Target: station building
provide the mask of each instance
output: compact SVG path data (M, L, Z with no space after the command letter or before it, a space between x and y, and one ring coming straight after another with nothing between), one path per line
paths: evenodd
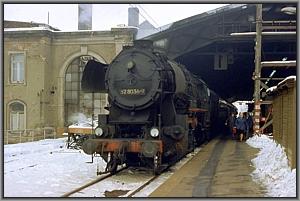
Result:
M92 94L84 93L80 90L80 83L83 69L87 60L92 58L103 63L110 63L117 54L121 51L123 46L132 44L135 29L129 28L113 28L109 31L99 31L83 30L68 32L59 31L51 26L35 23L26 23L9 21L5 21L4 37L4 83L4 133L5 137L12 133L27 130L31 132L38 132L44 128L51 128L58 133L62 133L65 127L72 123L72 115L82 113L88 117L92 114L105 113L106 98L105 94L95 93L92 100ZM93 107L92 101L96 107Z

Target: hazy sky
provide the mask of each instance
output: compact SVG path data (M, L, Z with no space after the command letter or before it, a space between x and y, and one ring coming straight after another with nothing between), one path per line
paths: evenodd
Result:
M224 4L93 4L93 30L110 30L111 27L115 27L119 24L127 24L128 10L129 7L134 6L138 7L141 15L139 17L141 23L145 20L144 17L156 27L168 24L172 22L205 12L226 5ZM68 31L77 30L78 14L78 4L4 4L4 19L9 20L24 21L28 22L32 21L40 23L47 23L48 15L48 11L50 17L49 24L52 26L64 31Z

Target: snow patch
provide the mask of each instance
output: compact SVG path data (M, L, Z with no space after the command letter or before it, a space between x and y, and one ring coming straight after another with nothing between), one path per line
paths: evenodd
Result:
M282 84L288 80L295 80L296 82L296 76L289 76L287 77L283 80L280 82L279 82L277 86L281 85Z
M69 121L73 124L68 127L71 128L91 128L93 124L93 128L96 128L98 126L98 122L96 118L93 121L92 118L88 118L82 113L74 113L69 117Z
M256 135L247 140L246 143L253 147L261 149L257 155L257 157L251 160L255 167L256 168L251 175L253 180L265 186L267 190L267 196L274 197L296 197L296 169L291 169L288 164L288 160L283 147L279 144L265 135L258 136Z
M272 92L277 89L277 86L273 86L269 88L266 90L266 93Z
M85 154L80 150L70 150L65 147L67 138L62 138L60 139L53 139L24 143L4 145L4 197L41 197L45 196L50 197L58 197L71 190L97 177L96 173L97 167L97 163L88 163L91 161L91 157ZM99 160L99 165L105 167L106 163L102 160Z

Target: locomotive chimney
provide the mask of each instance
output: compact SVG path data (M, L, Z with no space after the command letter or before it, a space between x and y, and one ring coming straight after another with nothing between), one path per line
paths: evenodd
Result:
M92 4L78 4L78 30L92 30Z
M136 7L132 7L128 8L128 26L132 26L137 27L139 26L139 9Z

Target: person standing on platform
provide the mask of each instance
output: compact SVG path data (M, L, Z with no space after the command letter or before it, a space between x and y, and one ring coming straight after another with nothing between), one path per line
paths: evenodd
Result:
M244 112L243 114L243 118L244 118L246 123L246 127L244 137L244 139L247 139L249 131L249 125L247 120L248 116L248 112Z
M235 114L233 111L227 119L225 125L227 125L228 128L231 135L232 139L235 139L235 134L233 130L233 129L235 125L235 121L236 119Z
M249 114L251 113L246 113L246 120L247 128L246 139L248 139L249 138L252 131L253 124L253 120L251 115Z
M243 117L243 113L239 113L239 117L237 118L235 122L235 126L237 130L237 139L242 142L245 134L246 132L247 125L246 124L246 118Z

